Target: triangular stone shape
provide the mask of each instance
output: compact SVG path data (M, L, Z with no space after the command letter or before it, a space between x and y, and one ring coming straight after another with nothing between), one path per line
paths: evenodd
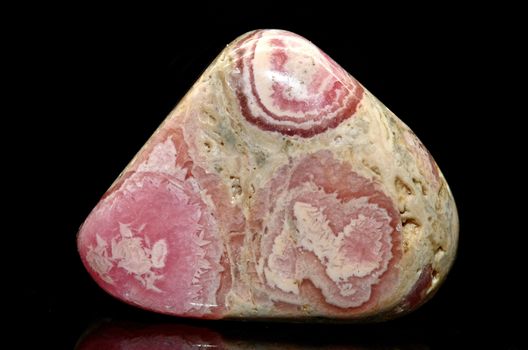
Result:
M78 235L78 247L82 261L93 278L108 293L129 304L164 314L211 319L228 318L335 319L358 320L387 319L414 309L434 293L447 274L455 255L458 233L457 211L448 185L430 154L411 130L349 74L313 44L298 35L283 30L258 30L243 35L230 44L209 67L118 178L85 221Z

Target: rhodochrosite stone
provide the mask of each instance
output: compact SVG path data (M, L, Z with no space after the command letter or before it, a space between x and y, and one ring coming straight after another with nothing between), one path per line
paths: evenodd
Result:
M204 318L302 318L319 317L356 320L389 318L413 309L433 294L448 272L455 255L458 231L457 211L448 186L432 157L411 130L352 77L313 44L294 33L277 30L262 30L249 33L237 39L221 53L118 178L83 224L78 237L78 248L86 268L103 289L123 301L146 309L168 314Z

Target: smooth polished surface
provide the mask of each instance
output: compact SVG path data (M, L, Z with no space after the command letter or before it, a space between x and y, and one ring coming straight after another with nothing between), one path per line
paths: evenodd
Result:
M78 238L79 251L86 268L103 289L125 302L161 313L202 318L325 318L357 320L390 318L413 309L433 294L447 274L455 256L458 234L457 212L448 186L432 157L411 130L329 57L305 39L285 31L267 30L249 33L237 39L221 53L115 182L82 226Z

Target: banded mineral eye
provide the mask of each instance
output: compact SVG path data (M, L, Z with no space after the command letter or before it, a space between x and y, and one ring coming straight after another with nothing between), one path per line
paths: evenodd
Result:
M391 278L398 272L394 267L401 255L398 211L391 204L391 200L378 190L371 181L356 174L348 164L338 162L329 151L319 151L281 169L279 177L271 181L268 189L261 190L259 195L268 196L272 190L274 195L262 201L265 205L252 213L256 222L267 222L255 228L262 237L258 248L265 280L275 298L288 302L291 296L284 293L302 294L303 288L312 288L305 283L292 290L290 281L307 281L316 287L328 305L346 308L378 303L382 293L372 294L373 290L383 288L391 291L394 282ZM289 253L284 255L285 241L288 245ZM325 309L325 305L313 305L321 308L321 312ZM329 172L336 176L324 176Z
M433 294L445 277L453 261L458 237L458 220L455 204L447 183L432 157L413 132L389 111L351 76L312 43L294 33L278 30L258 30L240 37L224 50L126 168L85 221L78 234L78 250L87 271L102 288L120 300L152 311L186 317L211 318L335 318L353 320L389 319L416 308Z
M279 31L257 31L239 42L234 54L238 69L231 77L238 99L243 116L251 123L264 130L273 131L292 136L309 137L323 132L329 128L334 128L346 119L353 117L363 95L363 88L354 79L314 45L295 34Z

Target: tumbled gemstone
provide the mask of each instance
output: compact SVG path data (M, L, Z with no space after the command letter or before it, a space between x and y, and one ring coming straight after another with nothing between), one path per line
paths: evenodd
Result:
M242 36L229 45L211 65L118 178L85 221L78 234L78 249L87 270L102 288L124 302L159 313L200 318L327 318L357 320L386 319L414 309L432 295L447 274L454 259L458 234L458 219L455 204L447 183L430 154L411 130L351 76L313 44L296 34L279 30L258 30Z

